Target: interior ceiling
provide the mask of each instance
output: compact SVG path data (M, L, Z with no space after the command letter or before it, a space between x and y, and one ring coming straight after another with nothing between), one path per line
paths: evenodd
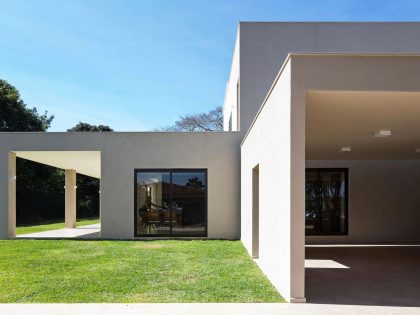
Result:
M97 178L100 178L100 171L101 155L100 151L14 151L18 157L37 162L59 168L64 169L72 169L81 174Z
M306 94L306 159L420 159L420 153L415 153L415 149L420 147L420 92L332 91L311 91ZM392 135L384 138L375 138L372 134L383 129L392 130ZM340 147L351 147L351 152L339 152Z

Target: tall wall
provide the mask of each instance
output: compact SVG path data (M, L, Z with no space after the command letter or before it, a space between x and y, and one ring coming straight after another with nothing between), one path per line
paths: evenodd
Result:
M241 149L241 239L248 252L252 255L253 195L253 168L259 166L259 250L257 263L273 284L285 298L291 301L304 301L304 274L304 248L303 223L304 213L291 210L296 207L292 189L298 183L294 182L295 169L294 164L293 142L298 139L294 138L291 118L294 114L291 105L291 65L287 64L275 85L256 121L243 143Z
M306 244L325 243L379 242L391 242L420 241L420 231L419 227L420 217L420 160L307 160L306 167L327 167L349 168L349 187L348 210L349 234L345 236L306 236Z
M270 88L276 76L289 53L321 52L330 53L420 53L420 23L326 23L254 22L241 22L238 30L240 46L239 50L240 74L240 129L244 134L248 129ZM232 69L237 66L232 63Z
M240 45L239 38L239 30L238 28L233 54L231 68L228 83L227 81L223 110L223 127L224 131L229 131L229 121L231 118L232 131L236 131L239 130L239 112L238 108L239 84L239 49Z

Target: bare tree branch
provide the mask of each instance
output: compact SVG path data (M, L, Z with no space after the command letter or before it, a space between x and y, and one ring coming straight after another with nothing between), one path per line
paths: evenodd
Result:
M162 131L186 131L190 132L199 131L219 131L223 130L223 110L221 106L219 106L214 109L208 112L202 113L197 113L185 115L180 117L173 125L156 129Z

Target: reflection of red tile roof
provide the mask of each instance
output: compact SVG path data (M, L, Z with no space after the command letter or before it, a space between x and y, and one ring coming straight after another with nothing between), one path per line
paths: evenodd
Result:
M180 185L174 184L172 186L172 193L175 195L202 195L204 192L204 190L197 187L188 187ZM169 194L170 192L170 184L166 182L162 182L162 189L164 194Z

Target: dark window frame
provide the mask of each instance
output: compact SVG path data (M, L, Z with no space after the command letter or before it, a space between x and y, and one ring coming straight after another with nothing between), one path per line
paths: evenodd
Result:
M137 169L137 167L134 171L134 237L144 237L153 238L157 237L168 238L174 238L197 237L208 237L208 168L143 168ZM172 234L172 224L170 227L170 233L166 234L139 234L137 230L138 223L137 202L137 173L145 173L162 172L166 172L170 174L170 184L172 185L172 173L195 172L204 172L206 190L205 195L204 216L205 220L204 233L180 234ZM172 187L170 190L170 206L172 203Z
M305 227L305 236L347 236L349 233L349 205L348 207L349 199L349 168L305 168L305 186L306 184L306 171L319 172L344 172L345 188L344 195L345 199L344 204L344 211L345 215L344 230L343 232L318 232L307 234ZM306 212L306 201L305 202L305 214ZM304 199L306 200L306 195Z

